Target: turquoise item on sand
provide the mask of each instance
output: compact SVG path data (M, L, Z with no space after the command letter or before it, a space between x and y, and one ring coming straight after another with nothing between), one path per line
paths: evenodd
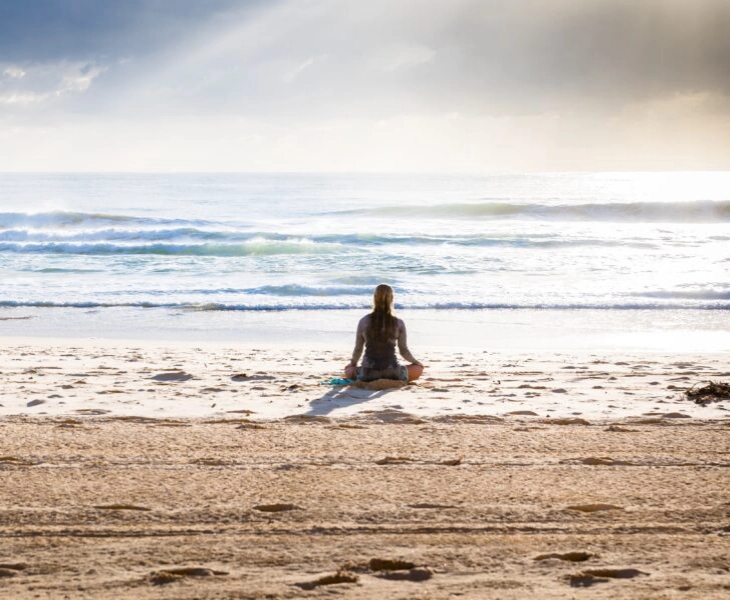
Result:
M349 385L355 382L357 380L344 378L335 377L328 381L320 382L324 385L329 385L340 386Z

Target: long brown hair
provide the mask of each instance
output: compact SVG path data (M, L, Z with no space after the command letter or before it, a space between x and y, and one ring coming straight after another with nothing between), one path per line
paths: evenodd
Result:
M393 290L388 284L381 284L376 287L373 298L373 310L370 316L370 321L367 333L368 340L379 341L385 341L390 340L396 337L397 323L397 319L394 314L393 307L393 301L394 295Z

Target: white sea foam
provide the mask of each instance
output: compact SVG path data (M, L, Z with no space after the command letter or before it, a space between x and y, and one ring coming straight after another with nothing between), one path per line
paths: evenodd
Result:
M100 311L119 309L159 309L171 313L367 309L373 286L382 281L395 285L400 308L448 311L533 311L730 310L727 262L730 255L730 175L701 174L677 176L601 174L477 177L245 175L0 175L0 268L3 274L0 308L73 308ZM62 197L68 210L33 212L28 207L49 205L49 195Z

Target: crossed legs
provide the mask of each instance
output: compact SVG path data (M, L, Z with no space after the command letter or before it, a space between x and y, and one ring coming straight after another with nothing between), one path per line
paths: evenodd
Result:
M417 379L422 375L424 367L418 364L411 364L407 366L408 374L408 382L413 381ZM351 379L357 379L357 368L349 364L345 369L344 373L346 378Z

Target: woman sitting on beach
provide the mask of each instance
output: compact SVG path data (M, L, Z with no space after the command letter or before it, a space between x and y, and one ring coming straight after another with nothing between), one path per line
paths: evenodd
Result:
M412 381L421 376L424 366L413 356L408 348L405 323L393 314L393 289L385 284L379 284L375 290L373 301L373 311L358 322L355 346L350 363L345 367L345 376L350 379L357 379L363 381L372 381L378 379L388 379ZM412 364L400 365L395 353L396 343L402 357ZM360 368L356 367L364 348L365 352Z

